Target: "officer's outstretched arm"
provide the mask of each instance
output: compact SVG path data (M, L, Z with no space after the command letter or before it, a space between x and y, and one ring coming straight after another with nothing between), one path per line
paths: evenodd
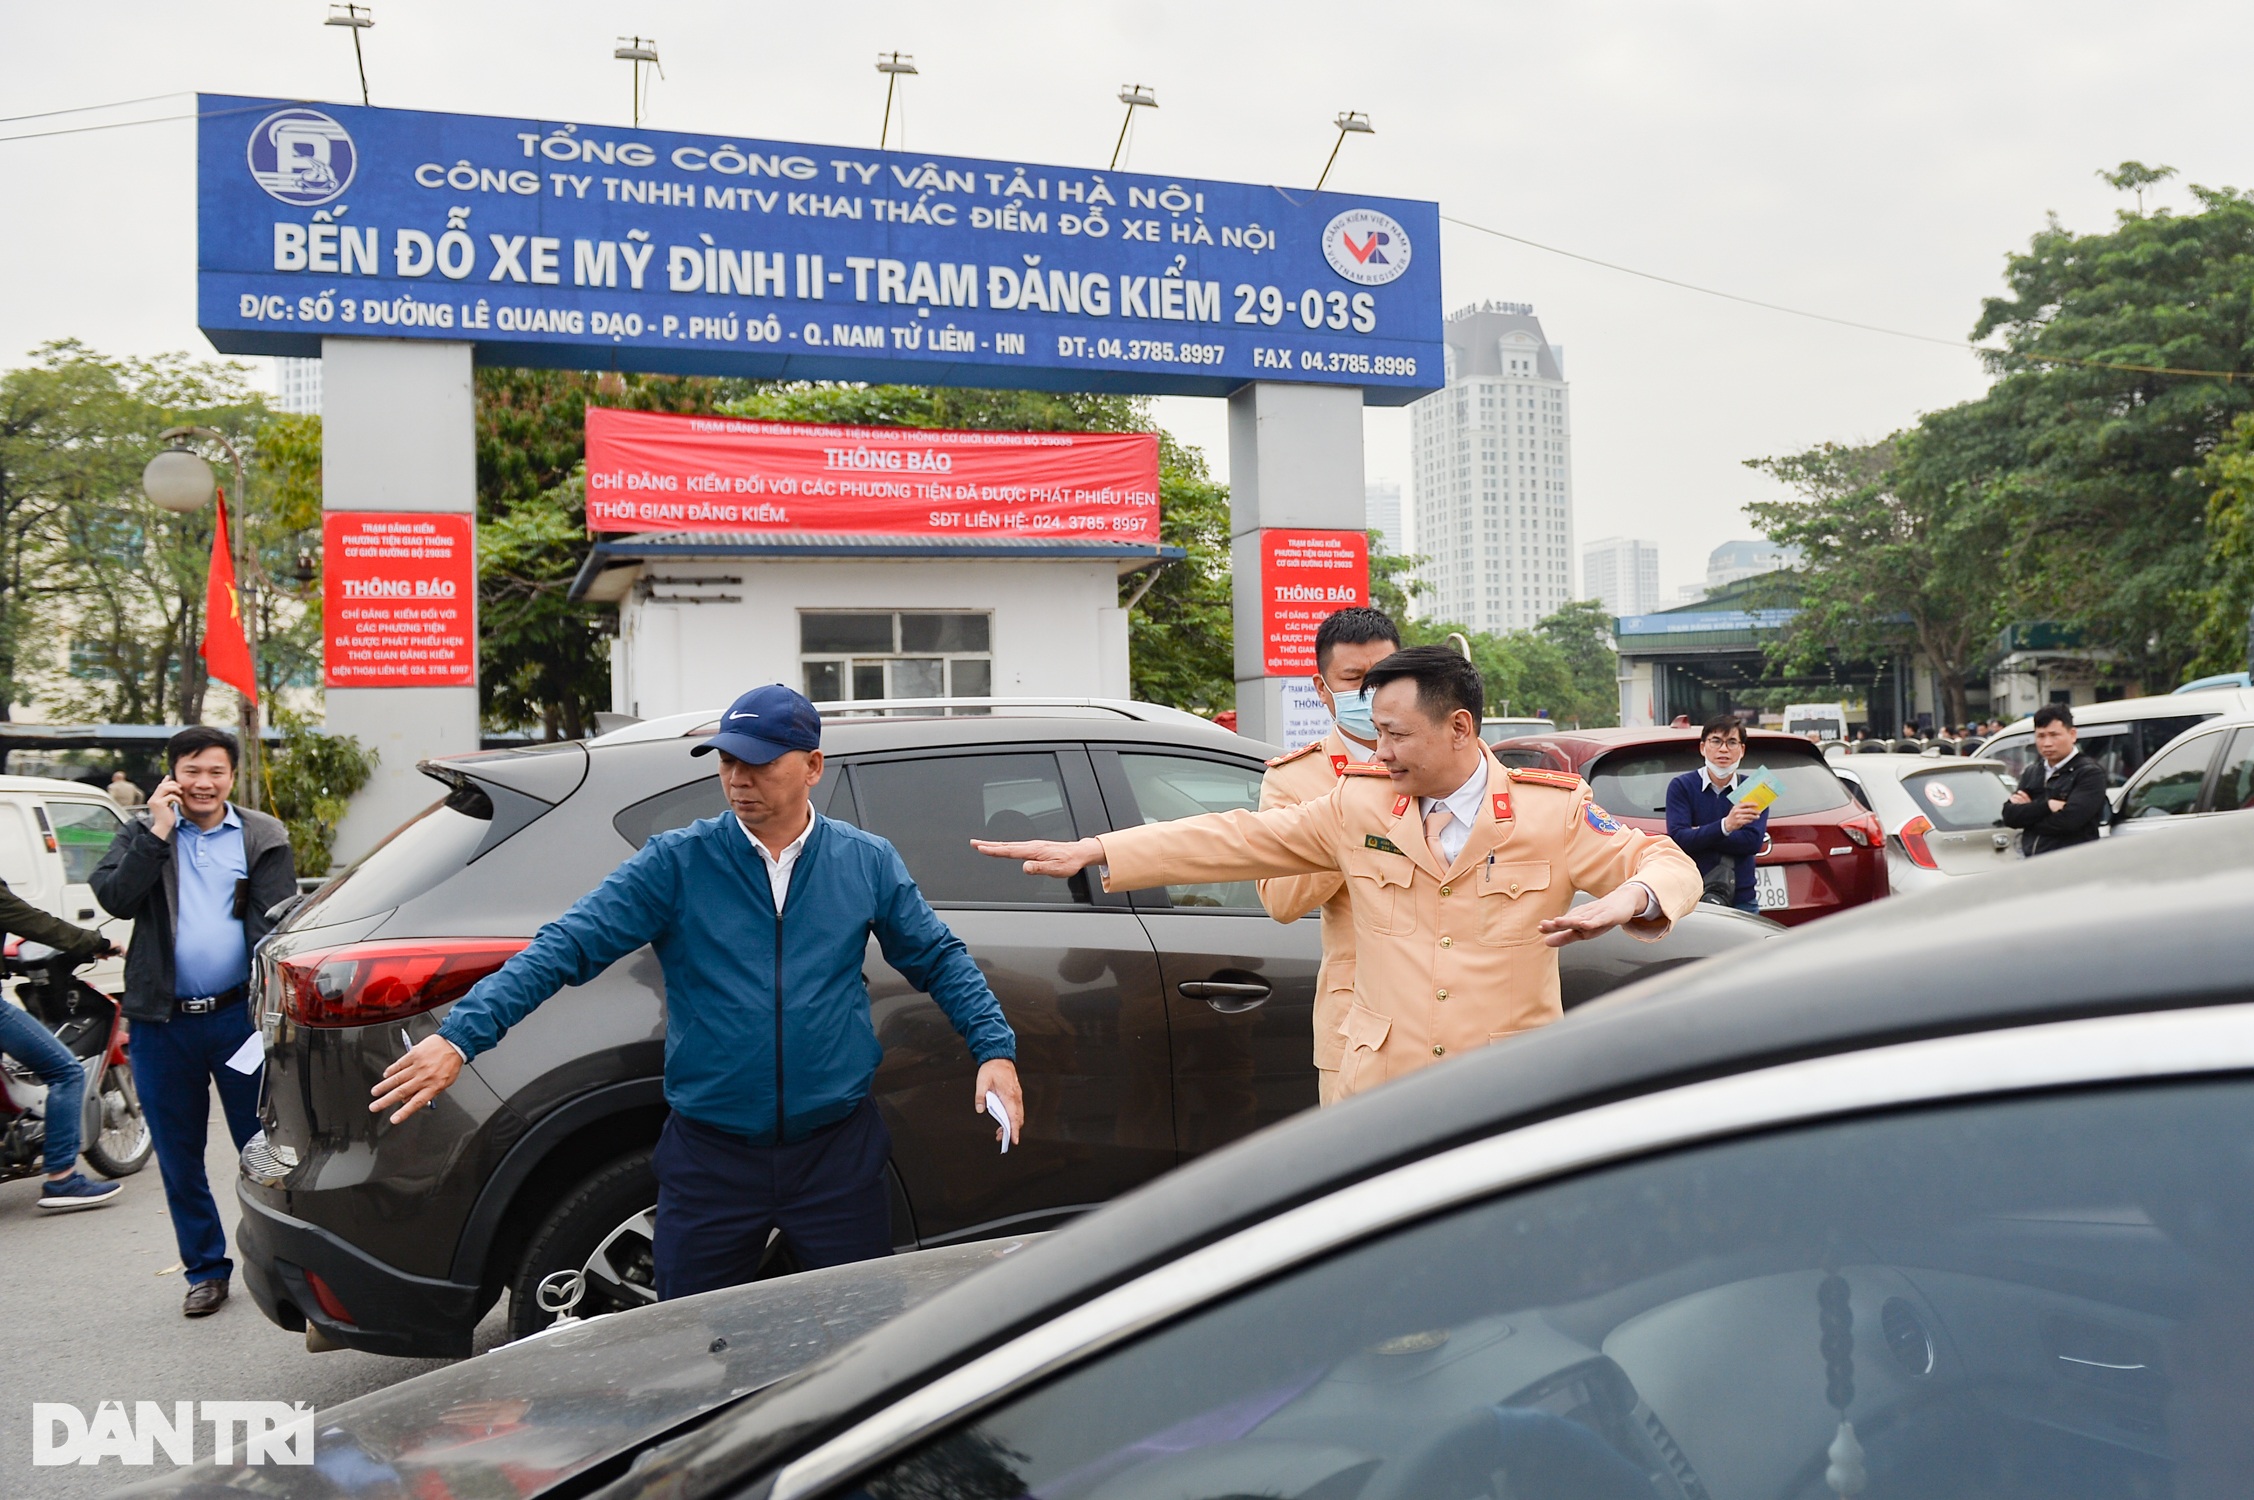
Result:
M1180 883L1201 883L1336 871L1341 815L1338 793L1314 801L1260 812L1238 810L1149 824L1068 843L1049 841L996 842L973 840L973 847L990 856L1021 860L1027 873L1064 877L1096 865L1106 865L1105 889L1116 892Z

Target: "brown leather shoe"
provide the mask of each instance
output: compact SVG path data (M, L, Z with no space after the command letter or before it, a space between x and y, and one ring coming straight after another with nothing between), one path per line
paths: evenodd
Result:
M229 1297L230 1285L229 1280L222 1279L195 1283L188 1290L182 1307L183 1315L189 1318L200 1318L213 1313Z

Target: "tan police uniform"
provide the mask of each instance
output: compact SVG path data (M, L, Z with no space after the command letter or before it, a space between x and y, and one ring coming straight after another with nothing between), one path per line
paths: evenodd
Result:
M1318 1073L1319 1103L1333 1103L1344 1040L1339 1027L1353 998L1355 979L1355 942L1344 877L1332 870L1317 874L1271 878L1258 881L1259 898L1273 919L1287 924L1320 907L1322 954L1313 1007L1313 1060ZM1333 728L1324 738L1267 762L1259 803L1261 811L1308 802L1328 795L1351 766L1372 764L1373 749L1357 759L1341 731Z
M1342 1098L1445 1058L1554 1020L1562 1014L1556 950L1542 943L1539 922L1566 913L1576 890L1605 895L1631 879L1649 886L1661 910L1657 919L1627 924L1638 938L1658 939L1697 904L1702 888L1696 865L1669 840L1622 826L1596 807L1584 782L1566 773L1502 767L1487 759L1487 791L1461 854L1443 871L1426 842L1418 799L1355 766L1321 799L1269 810L1211 814L1102 834L1107 890L1328 873L1343 878L1357 953L1354 996L1339 1027L1343 1049L1337 1092Z

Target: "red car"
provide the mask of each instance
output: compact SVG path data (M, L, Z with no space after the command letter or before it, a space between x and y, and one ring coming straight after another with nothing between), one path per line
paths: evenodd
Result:
M1757 898L1761 914L1789 926L1889 894L1883 832L1876 818L1857 804L1812 741L1781 733L1752 731L1741 770L1768 770L1784 789L1768 815L1769 841L1756 860ZM1515 739L1491 747L1503 764L1569 770L1590 783L1596 803L1616 818L1652 833L1666 833L1665 792L1673 777L1701 766L1695 728L1584 729Z

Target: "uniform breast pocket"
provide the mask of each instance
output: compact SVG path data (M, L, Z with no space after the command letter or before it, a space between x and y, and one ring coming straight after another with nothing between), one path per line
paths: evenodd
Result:
M1368 866L1349 870L1349 892L1358 927L1379 935L1395 936L1413 931L1416 925L1415 905L1409 890L1413 867L1404 856L1374 856Z
M1532 942L1539 937L1537 927L1548 904L1537 896L1551 887L1551 867L1548 861L1498 862L1479 871L1480 940L1492 946Z

